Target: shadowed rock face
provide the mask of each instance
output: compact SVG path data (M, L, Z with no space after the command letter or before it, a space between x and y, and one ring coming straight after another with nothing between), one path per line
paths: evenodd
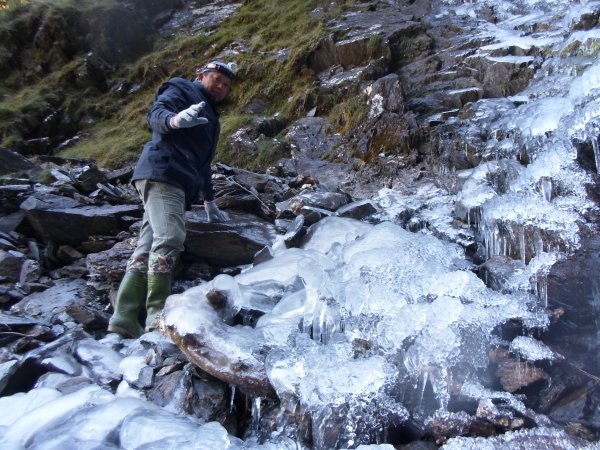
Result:
M17 172L25 172L32 169L34 167L32 163L21 155L6 148L0 147L0 175L4 175Z

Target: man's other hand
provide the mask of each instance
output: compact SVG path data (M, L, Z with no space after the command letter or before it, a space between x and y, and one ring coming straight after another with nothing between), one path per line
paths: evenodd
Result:
M214 200L212 201L206 201L204 204L207 215L208 223L218 223L227 221L229 218L227 214L218 208Z

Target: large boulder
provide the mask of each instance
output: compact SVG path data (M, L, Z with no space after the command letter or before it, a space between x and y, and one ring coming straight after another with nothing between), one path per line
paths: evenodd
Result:
M231 216L231 220L225 223L208 223L204 211L188 212L186 216L186 224L187 234L185 244L187 254L193 258L197 258L218 266L232 266L251 263L255 254L265 247L274 244L276 233L273 225L253 215L244 213L237 213Z
M56 244L65 244L76 246L93 235L114 235L128 227L128 222L121 219L125 216L135 216L139 217L141 213L138 205L93 205L83 204L72 198L38 192L34 194L21 204L21 209L25 211L27 220L39 238L44 242L52 242Z
M82 303L85 299L85 292L86 282L82 279L75 279L73 280L60 280L52 287L42 292L37 292L27 296L18 303L11 307L11 312L18 315L25 315L49 324L54 324L65 319L64 313L66 312L67 308L77 303Z

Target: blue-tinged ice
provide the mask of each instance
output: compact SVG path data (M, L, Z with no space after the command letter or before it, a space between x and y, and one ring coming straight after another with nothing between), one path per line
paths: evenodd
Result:
M213 450L218 449L227 450L242 449L241 440L228 434L226 429L216 421L203 424L199 424L185 417L167 413L159 410L144 410L128 415L124 420L120 430L119 439L123 450Z
M93 385L84 387L73 393L62 396L45 403L21 416L8 427L3 437L0 441L0 448L9 448L8 446L17 444L25 446L29 444L34 437L39 433L61 422L67 416L90 405L107 403L114 398L114 395L98 386Z

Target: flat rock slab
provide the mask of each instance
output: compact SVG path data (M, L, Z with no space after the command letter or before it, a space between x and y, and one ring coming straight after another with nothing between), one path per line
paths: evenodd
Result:
M139 205L84 205L74 199L45 193L35 193L21 204L21 209L25 211L27 220L42 241L75 246L95 235L114 235L127 228L129 224L120 218L124 216L141 217L141 211Z
M276 231L274 225L253 215L241 213L230 214L230 220L225 223L207 223L205 211L186 213L186 224L187 234L185 244L187 254L219 266L231 266L251 263L254 259L255 254L266 246L272 245L276 237Z
M42 292L37 292L26 297L18 303L11 307L11 312L15 314L22 315L37 319L46 323L52 324L60 314L64 313L67 307L73 304L78 303L83 299L86 285L86 281L82 279L76 279L72 280L61 280L57 281L56 285Z

